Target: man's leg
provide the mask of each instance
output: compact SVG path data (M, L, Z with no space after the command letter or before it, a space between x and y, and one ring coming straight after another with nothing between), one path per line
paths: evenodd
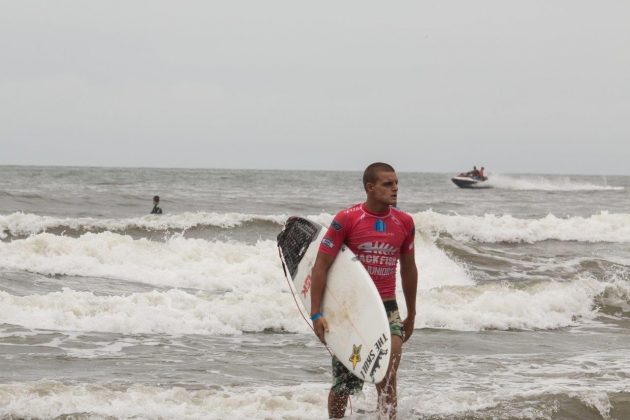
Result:
M397 370L400 362L402 351L402 338L396 335L392 335L391 349L392 353L387 373L384 380L378 384L375 385L378 393L378 411L380 415L390 419L396 419L397 399L397 389L396 384Z
M361 390L364 382L355 376L335 357L333 357L332 362L333 384L328 397L328 410L330 418L340 418L344 417L349 396Z
M342 418L345 416L345 412L348 401L349 393L345 392L336 392L331 389L329 393L328 400L328 408L329 418Z

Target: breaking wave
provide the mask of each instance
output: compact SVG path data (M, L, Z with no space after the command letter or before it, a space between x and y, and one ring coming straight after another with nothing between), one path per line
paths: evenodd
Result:
M546 240L630 243L630 214L602 212L586 217L581 216L561 217L551 214L536 219L518 218L508 214L504 215L486 214L482 216L447 214L427 210L413 214L417 230L421 233L448 234L460 241L531 243ZM167 236L179 233L198 231L203 234L204 229L216 229L227 232L240 228L256 231L256 227L268 233L269 237L275 236L287 219L288 215L258 215L238 213L186 213L125 219L59 218L18 212L7 215L0 215L0 239L18 239L45 232L76 237L89 233L113 232L147 238L153 231ZM332 220L332 214L321 213L307 217L327 226Z
M612 214L604 212L586 217L577 216L571 217L560 217L550 214L542 218L534 219L519 218L509 215L502 215L486 214L482 216L465 216L454 214L446 215L430 210L413 214L417 229L421 231L426 230L435 234L446 233L460 241L474 241L490 243L505 242L510 242L514 243L523 242L531 243L548 240L592 242L613 242L626 243L630 242L630 214Z
M259 223L271 225L279 229L287 218L287 215L259 215L236 213L204 213L206 212L171 214L156 216L147 215L142 217L121 219L76 218L62 218L47 216L43 216L27 213L16 212L8 215L0 215L0 240L12 237L24 237L34 234L50 231L59 234L69 234L74 237L87 232L102 232L106 231L124 233L128 233L132 231L149 232L181 232L197 228L210 227L228 229L247 224Z
M298 314L278 258L275 240L261 240L254 244L212 241L175 237L159 243L109 232L85 234L78 238L64 237L43 233L21 240L0 243L0 269L26 271L51 276L79 276L115 279L129 283L128 291L104 296L87 290L79 291L65 287L63 278L51 277L50 282L59 281L57 291L46 290L34 295L16 296L5 291L0 293L0 322L35 329L144 333L229 335L270 330L309 334L309 328ZM599 317L625 311L630 293L627 273L622 271L608 279L597 279L579 275L571 281L524 282L517 284L476 283L465 266L453 260L430 240L418 238L416 256L420 270L419 303L416 324L417 328L437 328L470 331L490 329L553 329L576 325ZM161 290L134 288L138 283L156 286ZM398 278L397 292L404 313L401 284Z

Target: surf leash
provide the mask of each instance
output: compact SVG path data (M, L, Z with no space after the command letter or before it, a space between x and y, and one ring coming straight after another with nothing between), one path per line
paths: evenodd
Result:
M290 290L298 311L306 323L316 336L315 331L311 323L304 314L296 297L294 289L291 282L288 277L284 258L280 246L278 246L278 251L282 266L285 278L287 282L289 289ZM354 414L353 413L351 398L349 394L348 399L350 410L350 415ZM330 349L326 344L322 343L332 358L334 355ZM321 316L321 313L318 314Z
M315 331L311 323L304 314L296 297L292 284L287 275L287 271L281 249L282 248L278 247L278 251L279 255L282 265L285 277L298 311L304 320L311 330L315 333ZM331 357L335 356L325 343L324 346L329 353Z

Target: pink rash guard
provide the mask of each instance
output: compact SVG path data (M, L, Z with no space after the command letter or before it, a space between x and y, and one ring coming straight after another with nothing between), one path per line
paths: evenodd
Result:
M319 251L336 257L343 243L356 254L372 278L382 299L388 299L395 298L396 274L397 262L401 254L406 254L414 252L414 240L415 226L411 216L393 207L383 213L371 213L362 202L339 212L335 217L320 245Z

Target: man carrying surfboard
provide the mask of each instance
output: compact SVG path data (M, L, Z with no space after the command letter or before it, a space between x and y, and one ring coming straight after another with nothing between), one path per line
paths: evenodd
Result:
M368 166L364 171L363 182L367 196L366 201L343 210L337 214L321 242L311 276L311 317L315 334L325 344L325 334L329 329L325 315L321 311L328 273L343 243L356 254L370 275L381 297L390 323L391 339L391 358L385 379L376 385L379 397L378 404L379 413L392 419L396 417L397 396L396 375L402 352L402 344L412 336L416 312L417 270L414 253L414 239L415 227L411 216L393 207L397 204L398 179L394 168L386 163L377 162ZM328 396L328 409L330 418L344 417L349 395L362 389L363 381L351 373L340 361L333 357L333 385ZM403 292L408 312L407 318L403 322L399 316L395 293L396 267L399 259ZM384 310L381 306L373 310Z

